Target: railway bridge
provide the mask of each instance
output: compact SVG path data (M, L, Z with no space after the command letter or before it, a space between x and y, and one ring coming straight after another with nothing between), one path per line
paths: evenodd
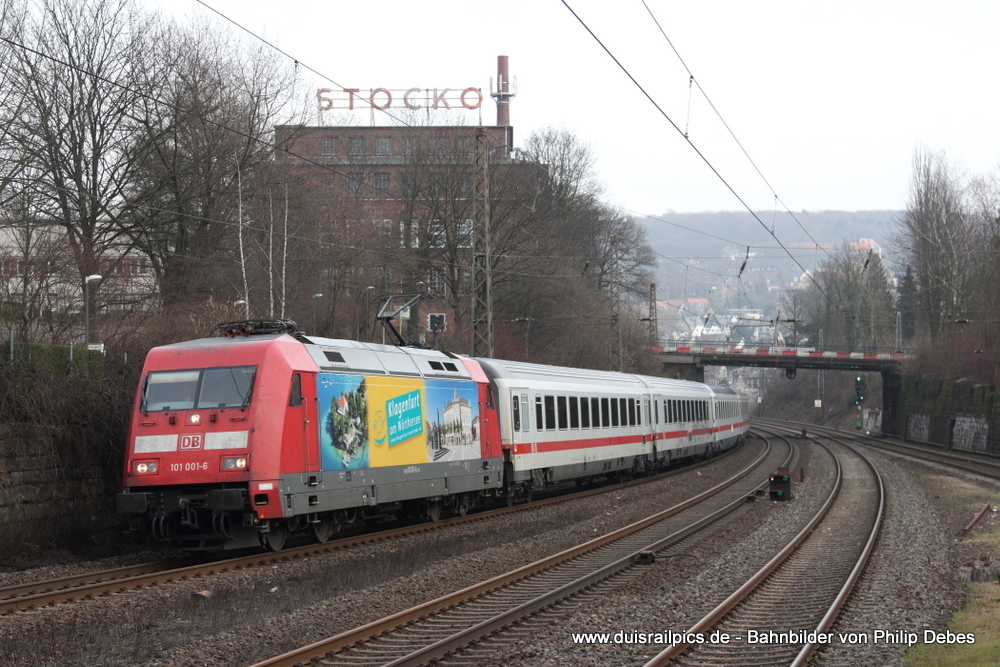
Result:
M804 348L762 344L660 340L657 346L664 376L703 382L705 366L752 366L784 369L787 377L794 378L798 369L880 372L882 380L883 429L891 429L895 424L900 398L903 365L913 356L909 352L887 348L850 349L833 347Z

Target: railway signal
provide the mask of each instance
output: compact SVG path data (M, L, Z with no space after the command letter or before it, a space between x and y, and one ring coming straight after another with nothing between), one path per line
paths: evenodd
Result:
M784 467L780 467L770 478L769 491L770 500L783 501L792 499L791 490L791 480L788 468Z

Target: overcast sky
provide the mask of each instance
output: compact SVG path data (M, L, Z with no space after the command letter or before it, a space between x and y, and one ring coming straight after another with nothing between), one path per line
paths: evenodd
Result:
M759 1L687 2L645 0L664 32L778 196L792 211L898 209L906 204L913 153L919 146L945 154L960 174L973 175L999 171L998 88L1000 1L843 1L835 3ZM391 89L488 87L499 55L508 55L518 91L510 107L516 142L535 130L557 125L593 147L597 177L605 186L607 201L635 214L744 209L742 205L663 115L674 121L750 208L771 211L775 196L736 145L696 87L689 104L689 76L641 0L566 0L663 111L662 115L559 0L366 0L206 0L206 4L269 40L330 79L308 87ZM170 10L199 16L211 13L195 0L170 1ZM495 105L487 97L481 122L495 124ZM356 111L358 123L369 124L369 111ZM466 112L469 125L479 122L478 112Z

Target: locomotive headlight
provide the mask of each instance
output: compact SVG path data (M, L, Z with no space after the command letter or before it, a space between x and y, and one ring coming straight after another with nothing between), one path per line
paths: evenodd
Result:
M196 425L200 424L201 418L200 413L189 413L187 419L187 425Z
M156 474L158 468L157 461L140 461L133 464L133 474Z
M227 471L239 471L246 470L248 466L248 459L245 457L227 457L222 459L222 470Z

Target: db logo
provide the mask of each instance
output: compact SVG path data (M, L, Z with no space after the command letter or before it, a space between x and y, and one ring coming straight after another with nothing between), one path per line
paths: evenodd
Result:
M187 434L180 436L180 450L198 450L202 449L202 434Z

